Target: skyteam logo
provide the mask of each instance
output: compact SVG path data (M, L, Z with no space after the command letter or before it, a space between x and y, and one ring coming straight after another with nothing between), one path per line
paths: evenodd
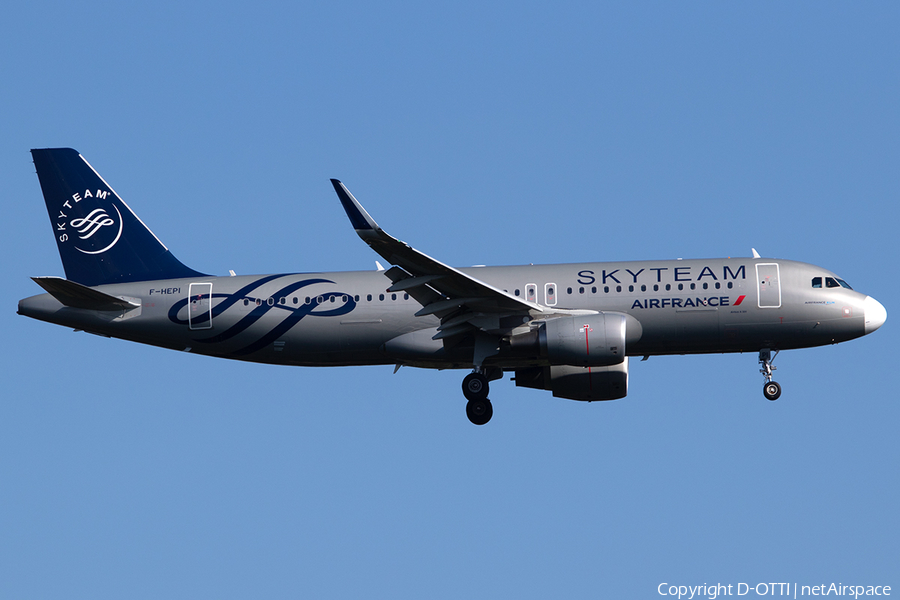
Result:
M58 239L61 244L72 242L75 249L85 254L95 255L104 253L114 247L121 237L123 230L123 221L119 209L113 204L111 208L115 212L111 213L105 208L101 207L92 208L86 215L76 216L72 214L80 212L79 204L88 199L105 200L110 192L97 189L93 194L88 188L83 194L79 193L73 194L72 199L67 201L62 205L56 222Z
M97 233L102 227L114 225L115 221L109 217L104 209L100 208L94 210L85 217L71 220L70 225L78 229L78 234L81 239L88 239Z

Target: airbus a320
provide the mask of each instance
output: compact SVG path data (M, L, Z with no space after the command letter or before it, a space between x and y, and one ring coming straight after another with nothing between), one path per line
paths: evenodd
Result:
M548 390L556 397L582 401L623 399L628 392L629 358L659 355L757 352L765 398L777 400L782 388L773 378L773 361L778 351L834 344L867 335L884 324L887 310L876 299L856 291L834 273L809 263L759 257L691 260L673 260L454 268L426 255L385 232L338 179L330 181L357 235L392 266L364 272L286 273L252 276L211 276L181 264L77 151L63 148L31 150L66 277L33 277L47 293L20 300L18 314L83 331L191 353L262 363L304 366L388 365L471 370L461 381L469 421L480 426L491 419L490 383L512 372L516 386Z

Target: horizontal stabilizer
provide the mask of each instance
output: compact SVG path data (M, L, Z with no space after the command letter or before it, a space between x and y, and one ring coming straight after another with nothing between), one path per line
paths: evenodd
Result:
M57 277L32 277L34 281L65 306L81 309L104 311L116 311L127 310L139 307L139 305L120 298L115 297L71 281Z

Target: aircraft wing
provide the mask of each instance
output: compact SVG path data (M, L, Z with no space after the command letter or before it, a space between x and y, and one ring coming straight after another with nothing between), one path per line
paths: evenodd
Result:
M533 318L545 316L549 311L560 312L517 297L432 258L390 235L381 228L339 180L331 179L333 186L354 228L361 239L394 266L385 273L393 283L388 292L406 291L424 306L416 316L435 315L443 320L435 340L471 331L473 327L488 331L508 329L500 323L500 316L529 315ZM521 325L523 321L519 319L516 325Z

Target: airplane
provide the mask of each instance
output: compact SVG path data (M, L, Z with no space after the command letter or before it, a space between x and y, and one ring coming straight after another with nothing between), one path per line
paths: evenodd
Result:
M363 272L292 273L246 276L214 276L195 271L179 261L75 149L32 149L32 154L66 277L32 277L47 293L22 299L17 314L91 333L202 355L272 364L304 366L394 365L439 369L470 369L461 383L469 421L484 425L493 417L489 384L512 372L516 386L550 391L554 397L583 401L624 399L628 390L629 358L662 355L757 352L767 400L777 400L782 388L773 378L775 356L782 350L834 344L870 334L886 322L886 308L875 299L854 290L834 273L813 264L761 257L754 248L752 258L639 261L454 268L428 256L385 232L339 180L330 180L356 234L392 267Z

